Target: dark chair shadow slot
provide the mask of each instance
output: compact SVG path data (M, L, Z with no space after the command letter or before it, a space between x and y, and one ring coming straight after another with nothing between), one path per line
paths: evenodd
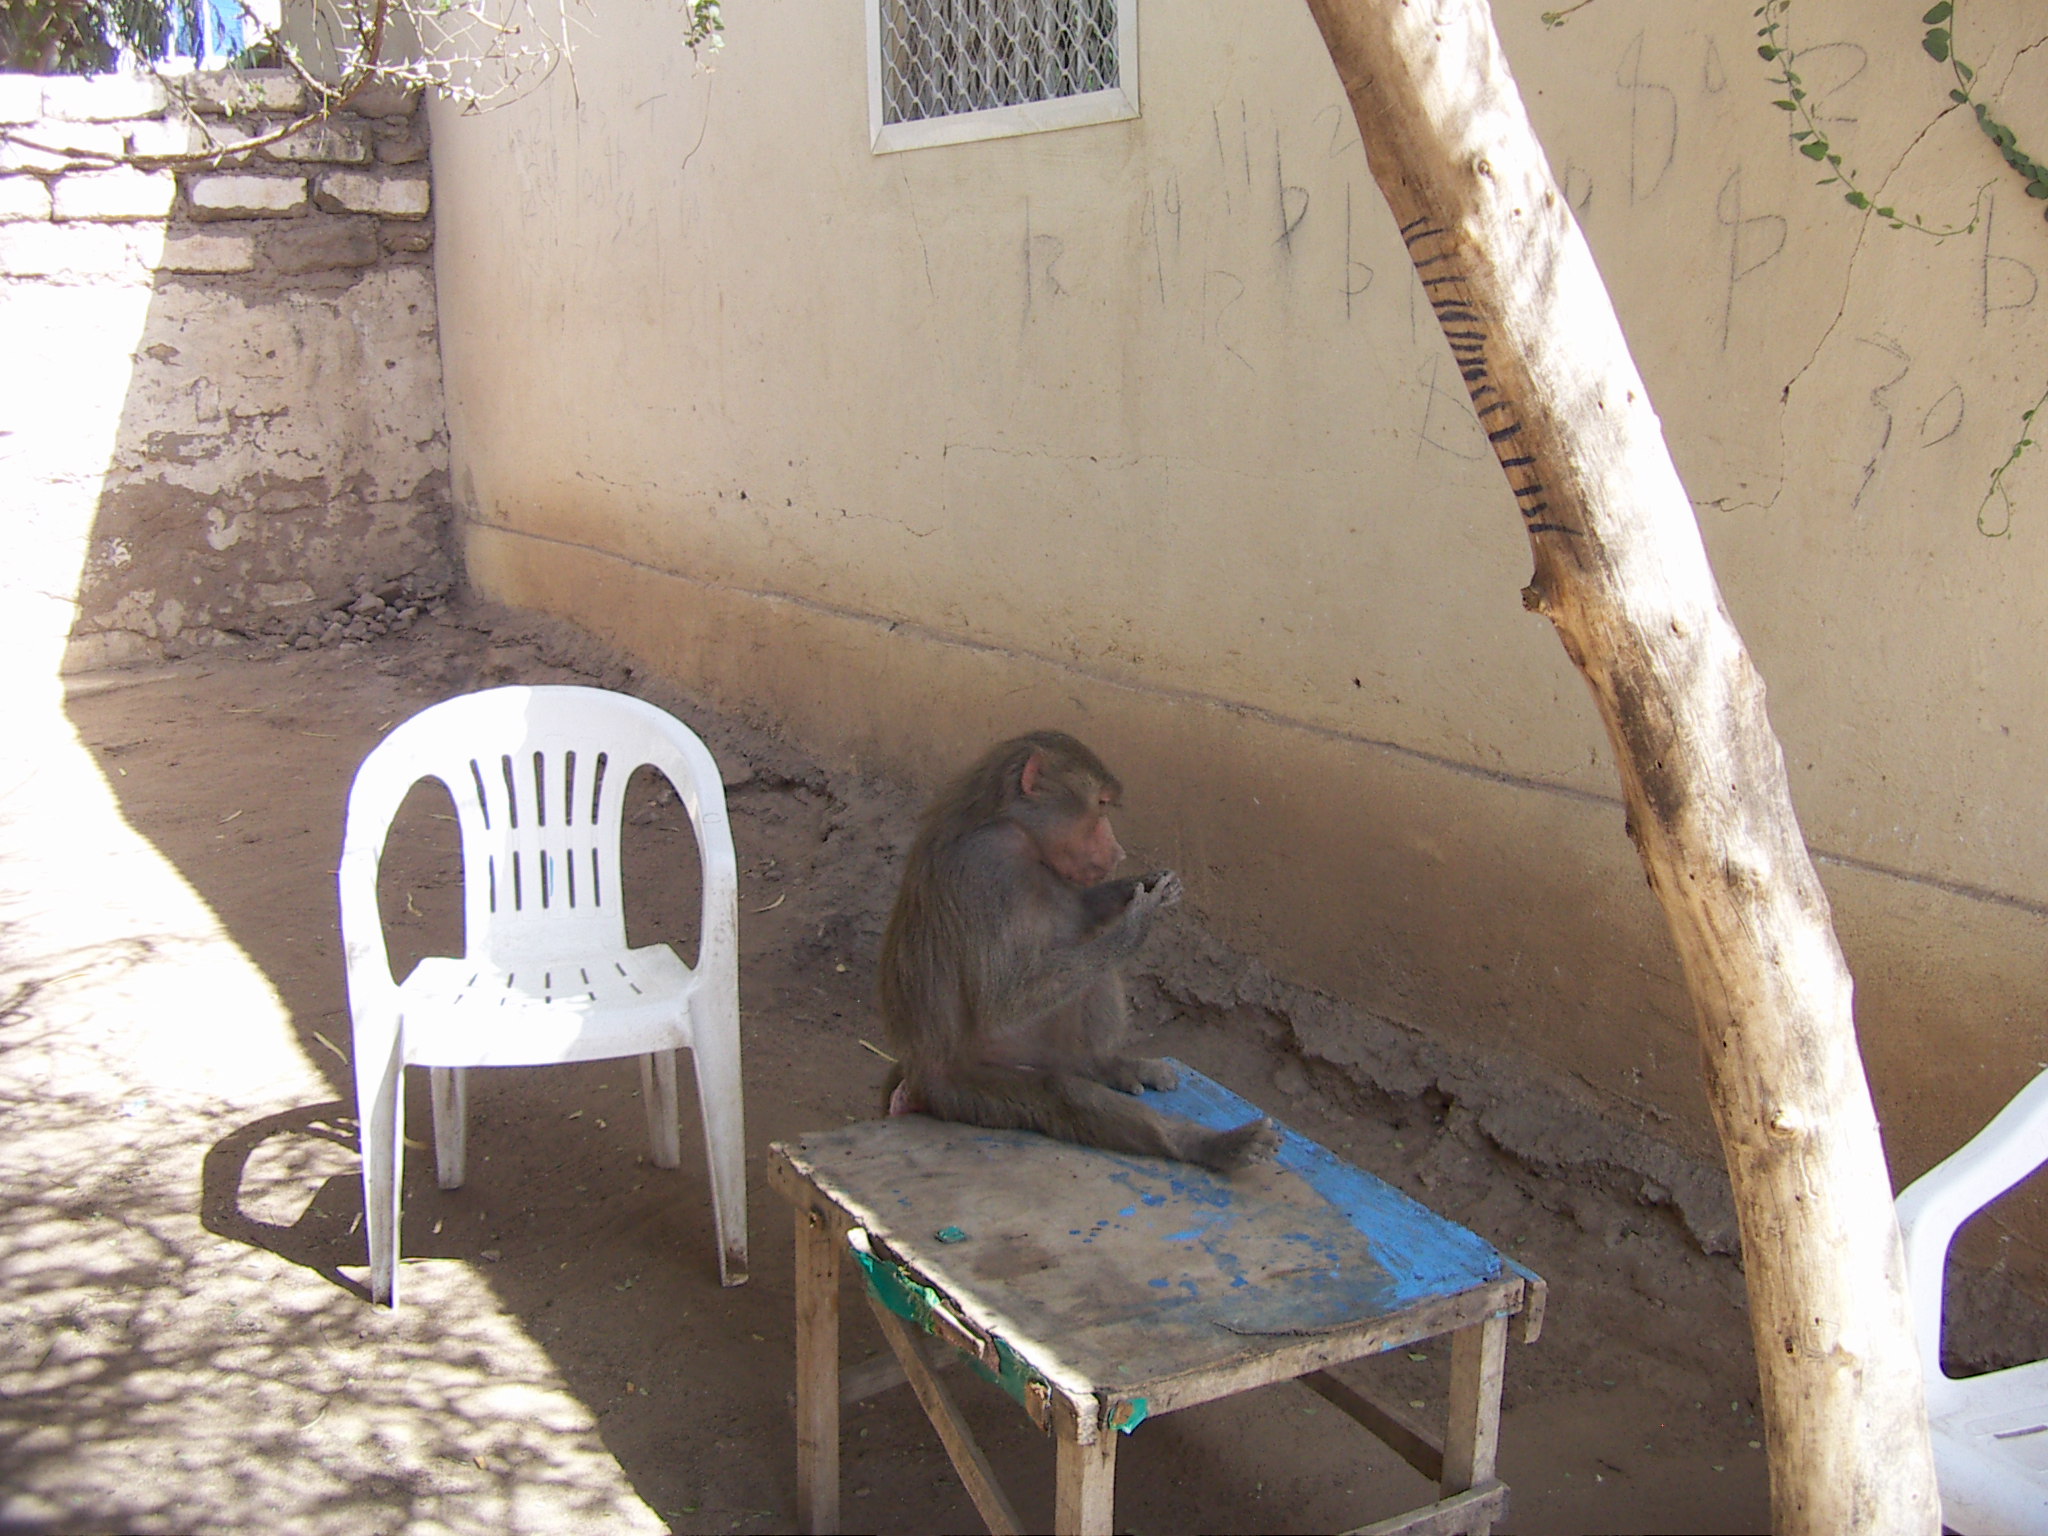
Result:
M317 1274L335 1286L367 1302L367 1284L341 1274L341 1266L366 1267L367 1249L362 1227L363 1208L360 1178L352 1173L327 1177L291 1225L265 1220L243 1209L243 1186L250 1161L264 1143L278 1137L302 1137L330 1143L354 1154L358 1144L354 1108L338 1100L273 1113L230 1132L207 1151L202 1166L200 1214L203 1228L216 1236L266 1251Z

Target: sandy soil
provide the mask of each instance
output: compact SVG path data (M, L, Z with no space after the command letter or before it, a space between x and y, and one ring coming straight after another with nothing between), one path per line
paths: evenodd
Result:
M772 738L649 685L560 629L457 610L401 636L304 652L265 646L72 682L60 719L0 750L0 1158L0 1530L783 1531L794 1526L790 1220L761 1173L769 1141L870 1114L882 1071L866 994L891 878L915 808L897 788L822 770ZM583 680L645 693L697 727L725 768L742 876L743 1006L754 1278L722 1291L688 1093L682 1171L651 1168L630 1063L477 1074L467 1188L439 1192L424 1150L407 1163L404 1310L367 1305L333 870L349 776L383 729L436 698L497 682ZM1671 1215L1506 1160L1455 1103L1379 1096L1285 1053L1269 1018L1188 1006L1150 983L1136 990L1147 1048L1181 1057L1512 1252L1550 1279L1550 1321L1540 1344L1510 1348L1502 1455L1514 1532L1745 1531L1765 1528L1768 1502L1740 1273L1730 1259L1703 1256ZM1426 1500L1423 1481L1306 1390L1286 1385L1145 1424L1119 1453L1118 1527L1132 1532L1321 1530L1353 1526ZM913 1532L979 1528L912 1394L899 1386L847 1412L845 1474L848 1528ZM421 789L402 815L383 890L395 961L460 947L459 866L444 801ZM641 784L627 850L632 937L693 943L694 857L681 809ZM1050 1521L1051 1449L1005 1398L954 1378L1028 1522ZM1423 1419L1441 1410L1445 1358L1405 1351L1358 1374ZM865 1318L849 1312L849 1365L883 1347ZM411 1136L429 1141L423 1083L411 1093Z

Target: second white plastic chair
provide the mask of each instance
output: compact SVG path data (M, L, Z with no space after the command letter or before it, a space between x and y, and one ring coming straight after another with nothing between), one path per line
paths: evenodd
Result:
M465 1178L466 1071L472 1067L580 1062L638 1055L656 1164L680 1163L676 1051L693 1052L723 1284L739 1284L748 1276L743 1121L737 990L737 872L719 770L699 738L667 713L629 696L579 686L501 687L435 704L392 730L359 768L350 796L338 879L360 1121L371 1297L395 1304L403 1149L403 1069L430 1066L439 1183L458 1188ZM378 869L393 817L415 782L439 779L453 799L464 861L465 955L424 959L402 982L392 978L377 902ZM618 851L627 782L642 764L665 775L691 816L702 865L698 963L692 969L667 944L627 947Z
M1944 1272L1953 1237L1964 1222L2048 1160L2048 1071L2020 1091L1972 1140L1899 1194L1897 1207L1940 1489L1943 1525L1965 1536L2017 1536L2021 1533L2048 1533L2048 1359L1966 1378L1950 1378L1940 1365Z

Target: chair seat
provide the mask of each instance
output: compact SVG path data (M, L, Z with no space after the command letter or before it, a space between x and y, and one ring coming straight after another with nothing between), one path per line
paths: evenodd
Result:
M649 1031L670 1033L666 1049L691 1045L687 1005L697 977L665 943L578 959L560 959L506 969L473 959L431 957L421 961L398 990L398 1006L404 1019L405 1058L409 1064L449 1067L521 1065L599 1060L646 1053L652 1047Z
M2048 1362L2037 1362L1984 1376L1941 1383L1930 1392L1930 1428L1941 1473L1944 1522L1954 1529L2011 1532L2048 1530ZM1936 1407L1943 1396L1952 1400Z

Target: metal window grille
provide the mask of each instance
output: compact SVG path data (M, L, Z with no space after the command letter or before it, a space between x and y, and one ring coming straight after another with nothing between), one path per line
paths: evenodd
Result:
M1118 0L879 0L882 122L898 124L1081 95L1119 87Z

